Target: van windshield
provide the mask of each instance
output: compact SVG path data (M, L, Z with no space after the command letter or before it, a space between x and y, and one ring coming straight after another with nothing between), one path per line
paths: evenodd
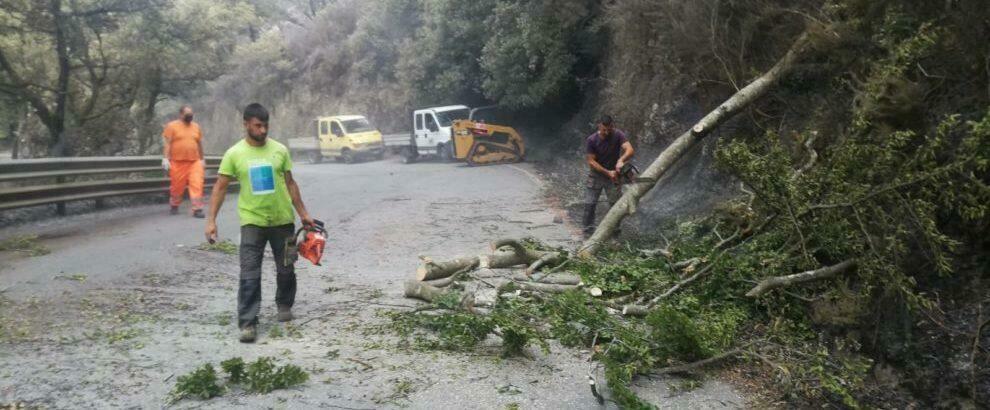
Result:
M342 121L345 132L350 133L358 133L363 132L374 131L375 129L369 122L366 118L360 118L358 119L348 120Z
M452 122L459 119L468 119L469 113L469 109L455 109L455 110L436 112L438 122L440 126L445 127L451 126Z

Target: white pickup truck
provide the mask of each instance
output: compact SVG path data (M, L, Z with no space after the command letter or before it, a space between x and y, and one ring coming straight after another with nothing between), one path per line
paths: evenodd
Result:
M391 134L382 136L385 146L393 150L400 150L403 156L404 162L414 162L418 157L429 155L436 156L445 161L453 159L453 150L451 126L455 119L468 119L471 111L465 104L418 109L413 112L412 119L412 132L408 134Z

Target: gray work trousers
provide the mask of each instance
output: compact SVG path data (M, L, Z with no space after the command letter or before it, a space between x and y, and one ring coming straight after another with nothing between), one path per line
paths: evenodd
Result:
M606 176L593 170L587 177L585 194L584 198L585 208L583 218L583 226L586 234L593 232L596 226L595 223L597 204L602 191L604 190L608 199L610 208L621 198L621 185L614 183Z
M241 225L241 241L239 250L240 264L240 281L238 295L238 324L240 328L257 324L261 301L261 272L263 258L266 245L270 245L274 256L276 268L276 293L275 298L277 305L291 307L294 303L297 283L293 265L285 266L284 261L286 240L295 234L294 224L272 227L263 227L252 225Z

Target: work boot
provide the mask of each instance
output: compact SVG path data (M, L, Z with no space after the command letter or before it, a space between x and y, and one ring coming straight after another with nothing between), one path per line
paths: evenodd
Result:
M195 209L193 213L193 217L202 219L205 218L205 215L202 209Z
M177 215L179 212L178 206L171 206L170 209L170 215Z
M256 339L257 335L256 326L254 325L250 325L241 329L240 338L240 342L245 343L253 343Z
M291 311L291 306L279 305L278 307L277 320L280 322L287 322L293 320L294 318Z

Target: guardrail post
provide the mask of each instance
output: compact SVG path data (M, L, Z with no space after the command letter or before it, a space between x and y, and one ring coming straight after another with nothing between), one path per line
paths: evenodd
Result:
M65 202L57 202L56 205L56 211L59 216L65 216L67 212L66 210L66 206ZM65 178L63 177L58 177L57 176L56 181L59 185L65 182Z
M100 198L95 200L95 207L98 211L99 210L105 209L106 205L104 198Z

